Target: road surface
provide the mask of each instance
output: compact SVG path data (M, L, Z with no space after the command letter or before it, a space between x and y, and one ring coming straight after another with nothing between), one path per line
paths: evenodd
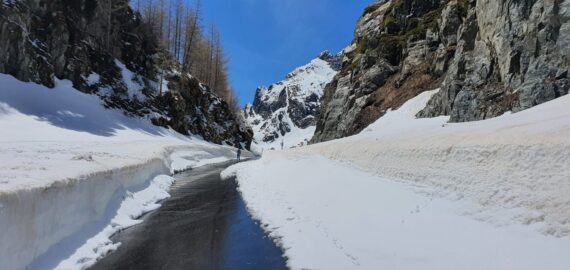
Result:
M107 270L118 269L229 269L286 269L285 260L282 256L282 251L267 237L259 226L251 219L237 190L235 181L222 181L219 175L230 163L205 166L176 176L177 180L171 192L172 197L164 201L160 209L146 216L144 222L115 236L112 240L123 243L118 250L97 263L92 269L103 269Z

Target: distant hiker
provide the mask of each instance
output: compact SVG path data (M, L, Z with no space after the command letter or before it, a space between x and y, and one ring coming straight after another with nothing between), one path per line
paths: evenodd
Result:
M284 148L284 142L282 139L281 146L281 150L285 149Z
M238 162L241 161L241 148L238 148L237 153L237 160Z

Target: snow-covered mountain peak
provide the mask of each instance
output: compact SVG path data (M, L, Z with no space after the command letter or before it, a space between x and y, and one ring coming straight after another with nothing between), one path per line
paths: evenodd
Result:
M324 87L329 83L339 70L340 57L325 51L307 64L297 68L286 76L285 79L268 87L258 87L253 104L249 104L244 107L243 113L246 120L254 129L255 139L264 148L280 148L280 143L284 143L285 147L293 147L305 144L311 138L314 131L315 120L320 108L320 99L323 94Z

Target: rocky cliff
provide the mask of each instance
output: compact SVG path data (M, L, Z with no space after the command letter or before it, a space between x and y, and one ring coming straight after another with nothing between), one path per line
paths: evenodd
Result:
M486 0L393 0L376 2L367 8L357 25L354 42L345 50L342 69L325 90L316 132L311 142L319 142L352 135L359 132L384 114L387 110L397 108L409 99L426 90L441 88L418 117L450 115L453 122L479 120L497 116L509 111L519 111L567 94L569 90L568 72L570 65L570 1L530 0L526 1Z
M234 145L238 143L249 146L252 136L251 131L241 125L228 105L213 93L210 89L188 74L182 74L176 61L160 49L157 37L153 34L152 27L144 23L140 15L132 10L128 0L103 1L99 0L55 0L51 1L37 0L23 0L19 1L3 0L0 6L0 73L10 74L20 80L33 82L53 88L55 79L69 79L77 90L98 95L108 107L119 108L129 115L148 118L157 125L168 126L184 134L200 135L209 141Z
M568 93L570 84L568 74L570 67L570 1L547 1L541 0L519 1L503 1L480 0L468 3L464 21L459 27L456 36L456 53L451 61L440 92L430 102L425 110L419 116L451 115L451 121L470 121L494 117L509 111L517 112L559 97ZM448 4L442 17L442 24L455 24L449 14L454 11Z
M320 110L320 101L325 85L331 81L341 65L340 56L333 55L328 52L324 52L308 64L298 68L288 74L283 81L273 84L269 88L261 87L257 89L253 104L247 104L243 111L246 122L253 128L255 141L264 148L279 148L282 141L287 148L303 145L313 136L317 117Z

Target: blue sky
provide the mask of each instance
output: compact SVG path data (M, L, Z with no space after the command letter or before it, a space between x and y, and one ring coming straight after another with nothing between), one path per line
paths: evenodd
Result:
M238 93L241 105L252 102L257 86L268 85L283 79L285 75L297 67L307 63L322 51L327 50L336 53L349 44L352 40L356 22L366 6L374 0L203 0L204 16L204 24L216 23L221 33L223 44L230 61L229 69L231 82Z

